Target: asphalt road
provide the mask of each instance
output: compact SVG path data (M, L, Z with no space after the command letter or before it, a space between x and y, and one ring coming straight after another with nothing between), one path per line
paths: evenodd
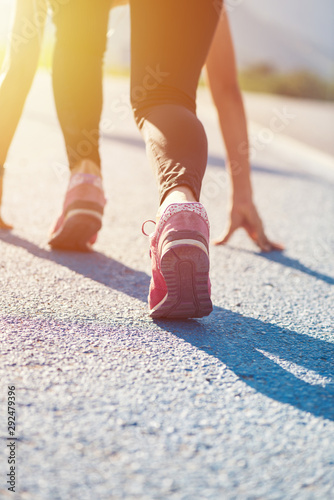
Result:
M206 319L183 321L153 321L148 317L146 302L150 272L147 240L141 233L142 221L154 217L157 204L155 181L146 160L144 146L135 127L127 101L127 81L107 82L102 148L105 188L109 202L95 253L84 255L50 251L46 243L48 230L60 209L68 178L62 140L55 116L49 78L42 74L35 83L8 161L4 216L16 226L12 233L0 232L0 351L1 409L0 498L16 498L7 488L7 385L16 385L17 429L17 498L25 500L110 499L181 500L333 499L334 484L334 369L333 365L334 205L334 163L327 150L290 136L288 127L278 133L258 121L249 128L254 139L253 172L256 199L270 236L287 244L285 253L260 254L242 231L235 235L228 246L211 249L214 312ZM210 157L202 195L211 221L213 237L221 232L225 222L228 185L223 163L223 150L214 112L204 91L200 91L200 113L209 134ZM317 134L324 123L316 123Z

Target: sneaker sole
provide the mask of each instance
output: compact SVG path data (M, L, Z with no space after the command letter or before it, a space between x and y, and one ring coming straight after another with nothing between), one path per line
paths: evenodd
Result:
M167 286L167 294L161 302L150 311L151 318L175 318L179 319L196 318L200 318L209 315L213 309L208 287L209 269L209 258L207 253L194 240L194 244L180 244L174 241L174 245L168 245L168 249L163 254L161 260L161 270Z
M101 215L99 214L95 215L91 214L77 212L76 214L68 217L58 231L52 237L49 241L49 244L52 248L70 251L91 252L91 247L88 241L102 228Z

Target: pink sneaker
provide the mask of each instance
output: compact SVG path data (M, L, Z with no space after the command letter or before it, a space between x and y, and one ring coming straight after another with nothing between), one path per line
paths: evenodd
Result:
M101 178L96 175L85 173L77 173L72 176L70 180L63 207L63 211L56 224L52 232L49 242L50 246L57 249L80 251L86 252L91 250L91 245L94 244L97 238L97 233L100 229L102 225L102 219L104 208L106 201L104 195Z
M150 252L152 267L152 276L148 298L150 315L154 318L197 318L209 315L212 310L211 291L209 276L209 223L207 214L202 204L195 202L188 203L174 203L168 206L164 212L154 232L150 238Z

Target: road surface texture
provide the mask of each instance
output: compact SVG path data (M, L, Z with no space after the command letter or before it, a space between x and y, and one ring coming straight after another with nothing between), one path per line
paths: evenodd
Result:
M104 182L108 200L104 222L94 254L54 252L47 245L47 234L60 209L68 180L63 143L56 119L49 75L41 74L35 83L8 160L4 216L16 226L11 233L0 232L1 392L0 428L2 440L0 497L28 500L107 499L176 500L334 499L334 377L333 373L334 197L334 164L329 152L332 136L328 126L333 108L261 96L246 96L251 122L253 176L256 200L270 236L286 245L285 253L261 254L241 230L226 247L211 247L214 312L206 319L182 321L154 321L148 318L146 300L150 277L148 241L140 232L143 220L154 218L157 204L156 183L146 159L144 145L134 125L128 102L128 81L106 81L102 147ZM222 232L227 216L228 184L223 160L224 154L214 110L205 89L199 91L199 111L209 135L209 166L203 187L203 200L210 216L213 238ZM17 496L7 490L7 385L16 385L17 423ZM314 129L314 140L299 140L304 126L306 139Z

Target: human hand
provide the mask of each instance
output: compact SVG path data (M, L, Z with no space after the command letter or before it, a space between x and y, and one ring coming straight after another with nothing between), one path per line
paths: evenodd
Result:
M280 251L284 250L284 246L269 240L265 233L262 221L252 200L249 201L233 201L231 210L230 211L230 217L227 229L220 238L213 240L212 244L221 245L227 243L233 233L239 228L244 228L252 239L260 248L264 252L268 252L276 250Z

